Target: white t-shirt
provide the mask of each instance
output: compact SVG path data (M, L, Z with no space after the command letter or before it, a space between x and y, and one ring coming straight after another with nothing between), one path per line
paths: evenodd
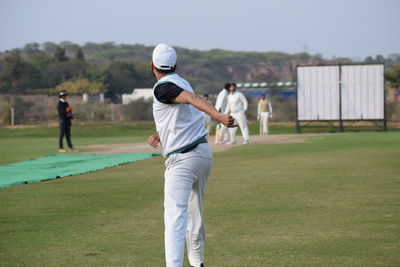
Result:
M167 103L163 103L157 99L155 93L156 87L164 83L171 83L183 89L192 93L194 92L192 88L188 82L175 73L172 73L161 78L153 87L153 114L156 125L156 129L160 138L160 143L163 150L163 156L165 157L170 153L179 149L186 147L207 134L207 131L204 126L203 115L201 111L189 104Z
M227 103L227 107L225 111L226 114L233 113L241 112L245 112L246 111L248 107L248 103L244 95L240 92L236 90L234 93L229 94Z
M226 89L222 89L222 91L218 94L216 102L215 108L222 113L224 113L227 105L228 95L228 93Z

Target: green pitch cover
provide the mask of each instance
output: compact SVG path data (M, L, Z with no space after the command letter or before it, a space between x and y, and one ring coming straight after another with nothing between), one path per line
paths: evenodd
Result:
M90 154L86 155L72 154L50 155L40 158L0 166L0 188L4 188L14 186L21 184L30 183L59 178L80 174L87 173L119 165L142 160L147 159L161 154L145 153L131 153L127 154Z

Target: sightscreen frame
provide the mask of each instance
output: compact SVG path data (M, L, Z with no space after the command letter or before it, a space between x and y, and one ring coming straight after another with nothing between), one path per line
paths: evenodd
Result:
M387 130L386 111L386 97L384 79L384 64L370 64L357 63L353 64L335 64L313 65L296 65L297 90L296 105L296 129L299 134L301 131L301 123L322 122L339 122L340 131L344 131L343 123L347 121L375 121L382 122L382 126L385 131Z

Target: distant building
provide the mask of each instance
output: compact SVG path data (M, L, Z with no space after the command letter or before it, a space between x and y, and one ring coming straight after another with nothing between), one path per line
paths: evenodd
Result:
M122 94L122 104L128 104L133 101L135 101L141 98L148 100L152 98L153 96L153 89L151 88L138 88L133 90L132 94Z

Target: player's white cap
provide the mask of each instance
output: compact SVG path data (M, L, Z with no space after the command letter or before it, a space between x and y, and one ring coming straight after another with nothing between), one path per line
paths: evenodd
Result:
M162 43L160 44L159 44L154 48L152 57L152 61L155 67L162 70L170 70L176 65L177 57L175 50L170 46Z

